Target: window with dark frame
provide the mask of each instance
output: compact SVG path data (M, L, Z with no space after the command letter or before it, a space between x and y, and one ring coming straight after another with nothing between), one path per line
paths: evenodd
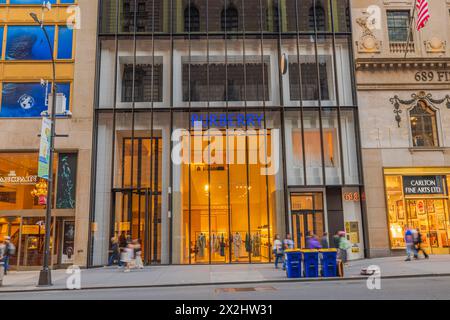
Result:
M315 29L315 22L317 26L317 31L326 31L326 22L325 11L323 7L319 4L316 4L315 8L314 6L310 7L309 12L309 29L312 31L316 30Z
M198 9L194 4L190 4L185 8L184 15L184 31L187 32L199 32L200 30L200 14Z
M319 91L317 85L317 72L316 63L301 63L301 78L302 86L301 84L302 95L300 95L299 89L300 85L299 80L299 74L298 63L289 63L289 74L290 96L290 101L299 101L301 96L303 101L314 100L318 100L319 96ZM328 83L327 64L324 62L319 62L321 100L330 100L330 96L329 92Z
M389 40L392 42L408 42L408 36L410 20L410 12L407 10L387 10L387 20ZM412 34L410 38L412 41Z
M438 137L436 111L431 108L424 100L420 100L416 105L410 112L410 122L413 146L416 147L437 147L439 144Z
M221 30L224 31L238 31L239 27L239 14L237 9L232 5L231 5L224 9L222 10L221 17Z
M153 81L152 85L152 64L137 64L134 73L134 102L152 102L152 96L153 98L153 102L162 102L162 65L158 64L154 66ZM133 64L125 64L123 68L122 89L122 102L133 102Z
M189 71L189 64L185 63L182 68L183 86L183 101L208 101L208 87L207 76L209 68L209 101L258 101L269 100L268 69L268 64L254 63L247 63L245 71L247 75L245 84L244 71L244 63L228 63L227 66L223 63L211 63L208 68L206 64L192 64ZM224 75L227 74L227 83ZM262 78L266 79L264 85Z

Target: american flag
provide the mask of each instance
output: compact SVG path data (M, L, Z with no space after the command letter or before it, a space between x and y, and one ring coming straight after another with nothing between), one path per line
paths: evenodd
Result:
M417 0L417 4L416 2L418 13L417 30L419 31L424 27L431 16L430 15L428 5L429 7L428 0Z

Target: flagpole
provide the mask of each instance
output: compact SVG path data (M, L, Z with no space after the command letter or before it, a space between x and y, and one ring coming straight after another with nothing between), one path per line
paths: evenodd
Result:
M415 19L415 15L417 8L417 0L414 0L413 10L410 22L407 39L406 48L404 58L405 60L409 51L409 44L411 40L412 30L412 26Z

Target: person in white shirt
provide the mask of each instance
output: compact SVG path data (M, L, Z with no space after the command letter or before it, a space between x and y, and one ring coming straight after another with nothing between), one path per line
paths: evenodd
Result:
M275 256L275 268L278 269L278 265L279 261L283 259L283 244L281 240L280 241L280 237L277 233L275 236L273 247L273 252Z

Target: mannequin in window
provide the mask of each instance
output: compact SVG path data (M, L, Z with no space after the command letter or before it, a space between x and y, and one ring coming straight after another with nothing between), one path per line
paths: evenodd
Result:
M206 238L204 234L202 233L198 236L197 241L198 254L199 258L203 258L204 256L204 251L206 247Z
M233 236L233 240L234 254L236 259L238 259L240 257L240 253L242 241L242 237L241 236L237 231Z

